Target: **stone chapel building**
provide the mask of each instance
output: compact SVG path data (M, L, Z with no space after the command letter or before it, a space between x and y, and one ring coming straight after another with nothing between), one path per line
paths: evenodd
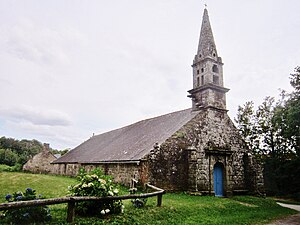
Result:
M175 112L144 120L122 128L94 136L69 152L65 155L53 162L55 169L55 173L63 175L76 175L80 167L90 170L94 168L102 168L105 173L114 176L115 181L128 184L133 177L143 183L149 182L164 189L174 191L187 191L220 196L230 195L236 192L242 192L246 191L257 192L263 191L263 178L260 166L256 163L227 113L226 104L226 93L230 90L224 87L223 78L223 65L222 60L217 51L210 23L207 9L205 9L203 17L197 53L194 58L192 66L193 70L193 89L189 90L189 96L192 100L192 108Z
M51 153L50 149L49 144L44 144L43 150L39 153L35 155L25 163L23 167L23 171L26 171L34 173L42 173L46 174L49 173L53 173L53 165L50 163L57 159L57 157Z

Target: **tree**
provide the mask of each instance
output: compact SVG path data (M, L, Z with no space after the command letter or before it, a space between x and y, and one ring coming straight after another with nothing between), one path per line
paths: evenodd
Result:
M254 103L251 101L248 102L246 102L243 106L239 106L238 108L237 117L234 119L237 124L237 127L241 135L245 141L250 150L255 154L259 144L258 138L254 111Z
M284 151L288 148L286 139L282 138L281 131L282 121L276 120L274 119L274 115L278 107L281 106L281 100L276 103L274 98L269 96L264 99L261 105L258 106L257 110L254 110L254 106L253 102L246 102L243 106L239 106L237 116L235 120L240 133L249 147L255 155L263 158L270 157L278 157L282 155Z
M255 115L257 123L257 128L260 139L259 151L264 155L268 155L269 157L276 158L287 157L291 150L292 150L290 144L289 140L282 135L282 131L286 128L285 120L281 117L277 116L278 112L283 108L283 104L285 101L285 96L283 91L280 100L276 101L274 97L269 96L265 98L261 105L259 105Z
M63 150L51 149L51 153L54 154L60 154L62 156L68 152L69 151L71 150L68 148Z
M19 141L12 138L1 137L0 140L0 163L12 166L17 164L21 164L21 165L25 164L28 160L30 158L38 153L42 151L43 147L42 143L36 140L23 140Z
M300 157L300 68L299 66L295 68L295 73L291 75L290 79L290 83L294 89L294 90L291 95L289 100L287 101L286 108L287 112L286 113L287 128L285 133L283 134L287 137L290 138L293 144L293 146L296 152L298 157Z
M0 164L5 164L9 166L14 166L17 162L19 157L18 156L18 155L11 150L9 149L0 149Z
M295 89L294 90L292 94L292 98L298 99L299 101L300 91L300 66L299 66L295 68L295 73L290 75L290 82L291 86Z
M273 97L266 97L261 105L260 104L255 112L253 102L246 102L243 106L239 106L236 121L240 133L244 138L250 149L258 156L262 159L264 169L265 185L267 193L278 195L285 195L290 194L300 201L300 173L299 169L300 163L300 67L297 67L294 74L290 74L290 84L294 89L292 93L281 92L280 99L276 101Z

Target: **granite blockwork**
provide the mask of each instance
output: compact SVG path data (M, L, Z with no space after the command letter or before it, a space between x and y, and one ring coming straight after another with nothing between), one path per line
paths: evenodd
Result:
M49 148L49 144L44 144L43 150L39 153L34 156L25 163L22 170L34 173L41 173L45 174L50 173L54 173L56 172L55 169L51 163L52 162L57 158L51 153Z
M219 111L207 109L199 112L195 118L190 121L162 144L153 149L152 153L148 156L149 168L149 181L160 187L170 190L182 191L186 190L206 194L214 194L214 181L213 177L214 167L217 163L223 166L223 186L225 195L230 195L236 192L263 192L263 182L261 169L254 160L234 125L225 111Z

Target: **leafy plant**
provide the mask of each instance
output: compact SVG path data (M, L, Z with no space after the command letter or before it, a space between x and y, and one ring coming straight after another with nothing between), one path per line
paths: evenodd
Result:
M139 208L140 208L144 207L147 201L147 198L135 198L137 199L132 199L131 201L134 207ZM136 194L137 192L137 188L133 187L134 188L129 189L130 194Z
M143 198L141 199L137 198L132 200L131 201L134 207L139 208L141 208L145 206L147 201L147 198Z
M50 209L46 206L36 206L32 207L27 207L16 209L11 209L6 211L5 214L4 218L10 223L17 224L26 224L36 222L42 222L49 221L51 218ZM37 198L36 194L36 191L31 188L26 188L25 192L24 193L20 191L16 192L11 195L12 194L7 194L5 198L7 202L13 202L24 201L40 199L43 196L39 194Z
M116 196L118 195L119 191L116 187L111 176L107 176L103 174L103 172L99 169L92 170L89 174L84 169L80 169L80 172L77 178L79 183L68 187L71 194L71 196L93 196L97 197ZM89 201L81 202L77 203L76 208L76 213L80 215L100 215L105 216L103 215L118 213L123 212L124 208L123 204L121 200L104 200L102 201Z

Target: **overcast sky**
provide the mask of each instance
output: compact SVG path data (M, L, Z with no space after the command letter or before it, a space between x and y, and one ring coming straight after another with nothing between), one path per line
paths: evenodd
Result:
M55 149L74 148L94 134L99 134L144 119L191 107L191 101L187 96L187 90L192 89L192 61L197 49L204 4L206 2L219 56L223 58L225 87L232 89L227 94L227 105L231 119L235 116L238 106L251 99L258 105L266 95L278 96L278 88L291 90L288 77L300 62L300 31L299 0L228 0L224 1L210 0L205 1L197 0L113 0L109 1L57 0L0 0L0 135L20 139L36 139L50 144Z

